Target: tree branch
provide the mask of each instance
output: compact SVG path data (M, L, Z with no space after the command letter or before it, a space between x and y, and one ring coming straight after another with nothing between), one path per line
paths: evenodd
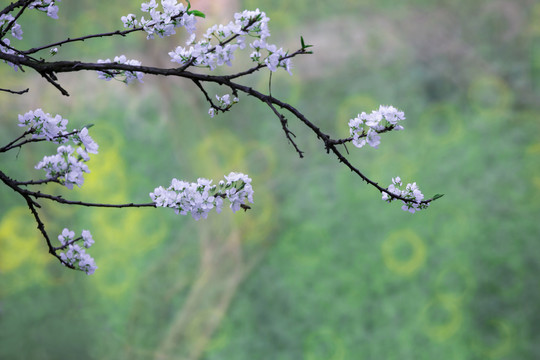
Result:
M31 212L37 224L37 227L45 239L49 249L49 253L55 257L64 265L72 269L76 269L74 266L64 261L56 252L57 249L53 246L49 237L45 229L45 227L39 216L34 204L30 198L25 196L24 197Z
M25 5L30 3L33 0L19 0L19 1L12 3L5 7L4 9L0 10L0 15L8 14L9 13L15 9L21 6L25 6Z
M33 182L18 182L10 178L4 173L0 170L0 178L4 183L22 196L26 198L33 197L37 199L41 198L53 201L64 204L91 207L116 208L141 207L156 207L155 203L144 203L138 204L134 203L118 204L109 204L93 203L78 201L73 201L65 199L61 196L55 196L47 194L41 193L40 191L36 192L21 188L19 185L29 185ZM36 205L38 203L32 202Z
M386 193L393 199L398 199L408 203L415 203L415 201L394 194L371 180L349 162L337 148L336 145L349 141L348 139L335 140L325 133L317 126L309 120L297 109L291 105L281 101L274 97L262 93L250 87L233 82L230 80L234 75L228 77L216 75L200 74L174 68L160 68L144 66L138 66L114 63L87 63L75 61L44 62L37 62L26 59L22 59L20 63L33 69L39 72L52 73L71 72L85 70L94 70L98 71L111 70L120 70L134 72L141 72L146 74L168 76L175 76L190 79L195 82L210 82L229 87L230 89L242 92L252 96L267 104L272 104L287 110L303 123L322 141L327 152L333 152L339 160L353 172L362 178L362 180L374 187L382 193ZM0 59L10 60L16 56L0 53ZM281 121L283 127L283 119L281 114L272 109ZM291 54L291 56L302 54L301 50ZM285 127L288 140L292 140L288 132L287 127ZM434 199L427 199L420 203L429 203ZM390 126L380 132L391 131ZM295 145L297 152L299 151Z

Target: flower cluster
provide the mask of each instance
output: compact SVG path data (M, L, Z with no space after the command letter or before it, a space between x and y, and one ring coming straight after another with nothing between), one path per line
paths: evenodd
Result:
M68 250L59 254L62 261L71 266L85 272L88 275L93 274L97 268L95 261L90 255L86 253L85 248L89 248L95 243L89 230L82 230L81 237L75 239L75 233L66 228L64 228L62 232L58 237L58 239L62 245L59 250ZM74 242L82 240L84 248Z
M411 213L415 213L417 211L425 209L429 206L429 203L423 203L424 196L414 181L414 183L408 183L403 190L399 188L403 185L400 177L392 178L392 184L389 184L388 191L393 194L412 201L408 202L402 201L404 205L402 206L402 210L407 211ZM384 192L382 198L384 201L391 202L396 199Z
M194 34L187 43L190 48L179 46L173 51L169 53L172 61L183 65L190 64L196 66L207 67L212 70L224 64L231 66L235 51L246 47L246 37L249 36L255 40L249 46L255 50L250 57L252 61L256 62L260 65L264 64L272 71L276 71L278 67L284 68L290 73L291 66L290 59L286 58L287 54L282 48L278 49L276 45L267 44L266 40L270 35L268 25L269 17L258 9L254 11L246 10L233 16L235 20L226 25L214 25L207 30L202 39L196 42ZM261 54L264 49L265 55Z
M60 144L66 143L68 140L72 140L76 145L82 144L85 148L77 151L86 159L88 157L87 153L97 154L98 146L88 134L88 128L85 127L80 130L75 129L70 132L66 131L68 120L63 118L59 115L53 116L39 108L28 112L23 115L18 114L19 126L27 128L27 133L32 135L32 139L43 139Z
M2 14L4 15L0 15L0 32L3 33L5 28L13 21L16 19L10 14ZM17 39L22 40L22 36L23 32L21 26L16 22L14 22L12 26L10 31L12 36Z
M398 130L403 130L403 127L397 123L405 118L404 113L391 106L386 106L380 105L379 109L372 111L371 115L363 112L355 118L350 120L348 124L352 140L353 145L359 148L363 147L366 143L376 149L380 143L380 138L379 133L383 131Z
M127 84L131 83L133 80L137 80L142 83L143 81L142 79L144 74L141 72L136 72L120 70L107 70L106 72L98 71L98 78L103 79L107 81L114 79L121 81ZM124 55L114 57L114 63L130 65L136 66L140 66L142 62L133 59L129 60ZM101 63L111 63L110 59L104 60L100 59L96 62Z
M60 144L63 144L70 140L76 145L81 145L75 149L68 145L62 145L57 148L57 154L49 156L45 156L34 168L46 170L46 179L56 180L67 187L72 190L74 183L80 187L84 182L83 173L89 173L86 163L90 159L88 153L98 154L98 146L88 133L88 128L84 127L80 130L75 129L70 132L66 132L67 119L63 119L59 114L54 117L40 109L37 109L18 116L20 126L28 128L26 134L32 134L32 139L42 139Z
M87 166L84 162L89 158L80 147L75 150L70 146L62 146L57 147L57 154L49 156L45 156L35 167L37 170L42 169L46 171L46 178L57 180L62 184L64 184L68 189L72 189L74 184L80 187L84 182L83 173L89 173L89 170Z
M27 7L31 9L34 8L40 11L46 12L48 16L54 19L58 19L58 6L55 4L59 2L62 0L36 0L38 1L34 1Z
M236 96L231 99L231 95L227 94L226 94L222 96L215 95L218 102L218 108L217 110L226 111L230 109L233 105L239 102L239 100ZM214 117L216 113L216 108L213 107L209 109L208 113L212 118Z
M287 53L281 48L277 49L277 46L273 44L268 44L263 40L256 40L249 46L255 50L249 55L251 60L260 64L264 63L272 72L276 71L278 67L282 67L292 76L291 67L291 63L290 58L287 58ZM268 56L264 57L261 52L262 50L266 50Z
M162 11L158 11L158 6L155 0L152 0L141 4L141 11L149 13L151 19L145 19L143 16L139 21L135 14L129 14L121 18L125 28L132 29L141 26L147 33L147 39L153 39L155 33L161 38L175 34L175 27L185 27L189 33L194 33L196 20L195 15L189 13L183 4L179 3L175 0L161 0Z
M67 119L63 119L60 115L52 116L48 113L43 112L39 107L37 110L27 112L23 115L18 114L19 126L22 127L27 127L27 131L32 134L32 139L45 139L52 142L63 143L67 141L68 139L66 128L68 121Z
M187 215L189 212L196 221L201 218L206 218L211 209L215 208L219 214L222 210L224 199L227 199L230 203L230 208L235 212L242 208L247 209L246 201L253 203L253 190L251 184L251 178L244 174L232 172L216 185L212 185L212 180L199 178L196 183L191 183L173 179L170 186L166 189L162 187L155 188L154 192L150 193L150 197L157 207L169 207L175 209L176 214Z

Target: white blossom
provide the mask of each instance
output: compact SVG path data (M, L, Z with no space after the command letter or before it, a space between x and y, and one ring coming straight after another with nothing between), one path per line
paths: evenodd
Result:
M62 261L71 266L84 272L88 275L93 274L97 268L95 261L89 254L87 254L85 249L74 242L76 242L82 239L85 248L89 248L95 243L89 230L82 230L81 237L75 239L75 235L74 231L64 228L62 232L58 237L58 239L63 246L57 249L63 250L59 255Z
M62 245L66 245L68 242L73 241L75 234L74 232L66 228L64 228L62 232L58 237L58 239Z
M34 8L39 11L46 12L48 16L54 19L58 19L58 6L55 4L59 2L62 0L36 0L38 1L34 1L27 7L31 9L33 9Z
M404 113L391 106L386 106L380 105L379 110L373 110L371 114L367 114L363 112L353 119L350 119L348 125L353 145L360 148L367 144L377 149L381 138L379 133L384 130L401 130L404 128L397 123L405 119Z
M246 48L246 40L249 36L252 41L249 46L256 50L250 54L250 59L258 64L265 65L273 72L282 67L291 74L291 61L287 57L287 52L273 44L269 44L265 41L270 35L268 24L269 18L258 9L254 11L244 11L233 16L235 20L226 25L221 24L210 27L199 41L195 42L195 37L191 37L187 43L188 47L179 46L173 51L169 52L172 61L183 65L189 64L195 66L206 67L212 70L225 64L231 67L235 51Z
M68 189L72 189L74 184L81 187L84 182L83 173L88 173L90 172L85 162L86 160L80 156L74 156L78 153L69 145L66 146L62 145L57 148L57 154L50 156L45 156L35 167L37 170L42 169L46 171L46 178L60 181L61 184L65 185Z
M216 114L217 110L223 112L228 110L235 104L239 102L239 98L235 96L234 97L229 94L222 95L224 96L215 95L216 98L218 103L218 109L212 107L208 110L208 114L213 118Z
M59 115L53 116L48 113L45 113L41 108L35 109L37 110L27 112L23 115L18 115L19 124L18 125L25 128L32 133L32 139L45 139L49 141L53 141L59 143L64 143L69 139L63 135L67 134L66 127L68 120L63 118Z
M84 241L84 247L89 248L94 244L94 241L91 234L89 230L83 230L81 235Z
M159 10L159 6L155 0L152 0L141 4L141 11L149 14L149 18L142 17L138 20L135 14L130 14L121 17L124 27L132 29L140 25L147 34L147 39L153 39L156 33L161 38L175 34L175 28L179 27L183 27L190 33L194 33L196 20L194 14L188 14L187 10L183 4L179 3L175 0L161 0L162 11Z
M142 84L144 73L136 71L128 71L122 70L110 69L106 71L98 71L98 78L108 81L112 79L116 79L125 83L126 84L130 84L133 80L137 80ZM114 62L114 63L130 65L135 66L140 66L141 62L137 60L132 59L128 60L124 54L120 56L116 56L113 61L109 59L104 60L100 59L96 62L101 63L109 63Z
M374 148L378 148L379 143L380 145L380 141L381 137L378 134L377 132L372 129L369 129L367 134L366 141L368 144Z
M220 181L218 185L212 185L212 181L204 178L199 178L196 183L190 183L176 179L173 179L170 186L166 189L160 186L154 189L150 196L156 206L173 208L177 214L184 215L190 214L196 220L203 218L207 218L209 211L215 208L217 213L221 212L224 199L227 199L230 203L230 208L235 212L248 202L253 203L253 190L251 184L251 180L246 174L231 172L228 176L224 176L226 181Z
M121 19L125 28L132 29L138 26L138 24L139 24L135 14L129 14L126 16L122 16Z
M73 138L74 142L77 144L81 143L84 145L86 152L96 154L99 152L97 151L99 147L97 143L92 139L88 133L88 129L85 127L79 131Z
M0 15L0 27L6 26L10 23L13 22L13 24L11 28L11 35L15 38L19 40L22 40L22 36L23 32L21 26L16 22L14 17L10 14L2 14L4 15Z
M429 203L422 203L424 196L415 182L413 183L408 183L404 190L400 189L402 182L400 177L392 178L392 182L387 189L389 193L406 199L411 201L402 201L403 205L402 210L412 213L425 209L429 206ZM385 192L383 192L382 196L382 200L387 202L391 202L395 200L392 196Z

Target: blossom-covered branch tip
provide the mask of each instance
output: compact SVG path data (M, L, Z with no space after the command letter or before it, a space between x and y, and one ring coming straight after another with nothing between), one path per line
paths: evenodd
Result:
M251 179L246 174L231 172L229 175L225 176L225 180L221 180L217 185L212 185L212 180L200 178L195 182L190 183L176 179L172 180L171 184L168 188L160 187L155 188L154 192L150 193L150 197L157 207L166 207L173 208L177 214L184 215L191 214L194 219L207 218L209 212L214 208L220 213L223 206L224 200L227 200L231 209L235 212L242 208L245 210L249 208L247 202L253 203L253 190L251 184Z

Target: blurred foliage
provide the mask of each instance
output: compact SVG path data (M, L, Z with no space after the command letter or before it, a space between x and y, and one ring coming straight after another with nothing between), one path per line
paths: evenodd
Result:
M74 208L46 202L41 211L52 238L66 226L76 231L91 229L97 244L91 249L100 269L92 277L64 269L48 255L30 214L16 194L3 187L0 192L0 359L333 359L540 359L540 301L538 248L540 204L540 5L533 0L337 1L192 0L193 6L207 12L206 26L244 8L262 8L271 18L272 41L296 50L301 34L316 54L294 60L294 76L274 74L271 93L296 106L321 127L338 137L347 135L347 121L361 111L370 111L380 104L394 104L407 114L406 131L384 136L379 150L350 148L350 158L372 178L384 185L398 174L406 181L417 181L426 194L445 193L428 211L413 216L381 201L379 195L327 155L320 143L292 118L290 123L307 158L299 160L270 110L245 96L232 112L208 119L206 103L195 87L174 79L146 78L143 86L99 82L91 72L59 77L72 96L67 99L31 73L14 73L7 65L0 68L3 87L32 88L26 96L0 94L1 120L0 144L17 136L16 115L37 107L67 117L73 127L94 123L91 133L100 146L100 153L92 158L84 186L69 192L51 185L46 191L76 199L109 202L148 202L147 193L176 177L190 181L202 176L217 179L234 169L253 176L256 202L250 211L232 216L228 211L198 223L165 210ZM36 13L21 21L25 33L22 48L81 35L115 30L121 26L119 16L138 11L139 0L110 1L106 9L89 0L61 3L58 22ZM150 64L168 66L167 54L184 36L148 42L142 33L125 38L95 40L60 48L57 58L92 60L123 54ZM2 157L1 167L14 178L29 179L41 176L32 168L43 155L55 149L41 144L26 147L17 154ZM263 72L248 83L262 90L268 89L268 74Z

